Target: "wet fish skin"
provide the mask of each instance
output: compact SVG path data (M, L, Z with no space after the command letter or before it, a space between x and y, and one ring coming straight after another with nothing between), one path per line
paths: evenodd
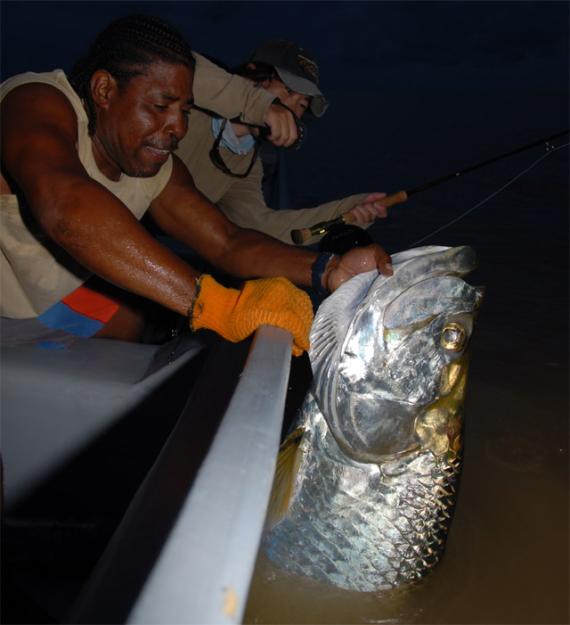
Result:
M388 279L373 272L356 277L324 301L312 327L310 356L314 375L313 385L304 402L293 435L285 442L279 459L263 546L270 559L282 569L351 590L374 591L416 581L436 564L443 550L455 502L461 462L462 411L468 367L467 349L475 315L482 298L482 290L470 286L461 278L475 267L475 253L468 247L450 248L430 246L393 255L394 276Z

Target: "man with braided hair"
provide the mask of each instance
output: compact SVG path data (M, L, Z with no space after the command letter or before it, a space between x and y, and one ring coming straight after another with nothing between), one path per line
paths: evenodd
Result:
M240 341L262 324L271 324L292 331L296 355L307 349L312 313L309 297L290 282L332 291L355 273L375 268L390 274L389 257L378 245L352 251L341 257L320 255L283 244L260 233L235 226L196 189L185 165L173 154L187 130L187 119L194 102L230 117L241 114L244 121L268 124L276 141L284 145L293 139L281 114L271 110L271 98L249 90L248 84L208 65L202 70L182 36L159 19L143 16L130 16L113 21L96 39L85 60L81 61L68 79L62 70L42 74L26 73L12 78L2 84L2 148L1 209L2 333L4 343L40 343L45 346L63 346L79 337L102 336L138 341L142 331L140 308L124 298L110 297L100 289L101 281L188 318L191 329L210 328L231 341ZM163 231L187 244L214 266L246 280L241 289L227 289L208 275L202 275L148 234L138 221L147 209Z

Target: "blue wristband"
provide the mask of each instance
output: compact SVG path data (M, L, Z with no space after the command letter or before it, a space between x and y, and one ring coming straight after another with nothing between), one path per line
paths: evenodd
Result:
M334 253L324 252L319 254L313 264L311 269L312 287L316 294L321 297L325 297L329 295L329 291L322 286L322 276L329 261L334 257Z

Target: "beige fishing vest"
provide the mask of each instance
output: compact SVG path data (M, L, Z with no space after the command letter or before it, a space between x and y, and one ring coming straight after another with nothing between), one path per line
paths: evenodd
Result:
M26 217L16 195L0 195L0 315L11 318L28 318L37 316L82 284L92 274L78 264ZM172 157L167 161L156 176L148 178L135 178L124 175L117 181L108 180L99 170L94 159L91 139L88 133L88 119L81 101L71 86L62 69L47 73L24 73L9 79L0 85L0 102L13 89L26 83L44 83L54 86L65 94L77 114L78 130L77 150L80 160L89 176L101 184L125 204L138 220L142 217L152 201L160 194L170 178L172 170Z

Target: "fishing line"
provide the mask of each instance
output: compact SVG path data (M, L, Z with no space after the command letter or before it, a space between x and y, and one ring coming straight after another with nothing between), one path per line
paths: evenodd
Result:
M410 247L413 247L425 241L425 240L449 227L462 219L467 215L482 206L501 192L537 165L543 160L557 151L568 146L570 142L557 147L547 146L547 152L541 156L505 184L478 203L447 223L443 225L427 235L411 244Z

